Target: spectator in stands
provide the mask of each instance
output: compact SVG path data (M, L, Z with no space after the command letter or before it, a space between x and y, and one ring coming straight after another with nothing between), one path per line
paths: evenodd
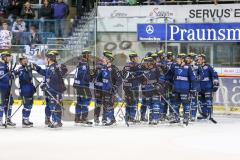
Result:
M0 18L1 18L4 19L2 18L7 18L7 12L8 8L10 5L10 0L1 0L0 3Z
M69 7L65 2L64 4L63 0L58 0L57 2L52 5L53 11L53 17L56 21L56 36L61 37L62 37L66 34L64 34L65 29L64 26L65 26L64 19L66 19L69 14Z
M78 19L79 18L84 15L82 14L85 12L89 12L94 6L95 0L77 0L76 2L77 8L76 6L77 12ZM110 0L111 3L112 0Z
M34 48L36 44L41 44L42 42L42 40L40 34L38 32L37 27L35 25L31 25L30 28L30 33L27 37L26 40L27 38L27 43L25 44L30 45L31 45L31 48Z
M64 0L58 0L57 2L53 4L52 9L53 7L53 14L54 12L53 17L55 19L66 19L69 14L69 6L64 2L62 1Z
M17 18L15 22L14 21L12 28L13 35L14 39L13 37L14 42L12 43L17 44L22 44L19 42L23 42L23 40L25 35L24 32L26 32L26 25L22 18L18 17Z
M53 10L49 2L49 0L43 0L43 6L40 8L39 13L39 17L42 21L43 27L42 27L44 32L50 32L52 27L53 23L50 22L52 21L45 21L47 20L51 20L53 16Z
M27 19L34 19L35 17L34 11L31 7L31 3L27 1L24 5L23 10L22 8L21 14L22 18Z
M14 32L25 32L26 31L26 27L25 23L22 18L18 17L17 17L16 21L13 23L12 30Z
M76 10L78 18L79 18L83 15L84 9L84 2L87 0L76 0Z
M45 0L43 2L43 6L40 8L39 13L39 18L46 19L52 19L53 15L53 10L49 2L49 0Z
M10 5L8 11L9 9L9 18L11 21L12 23L14 19L15 21L16 17L17 17L21 14L22 6L22 4L20 0L12 0L12 1Z
M3 21L2 24L2 29L0 31L0 50L10 49L11 48L12 32L10 31L9 30L7 21Z

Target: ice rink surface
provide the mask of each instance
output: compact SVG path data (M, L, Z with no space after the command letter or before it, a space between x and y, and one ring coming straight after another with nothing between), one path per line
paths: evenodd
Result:
M21 128L21 110L13 119L17 124L17 128L0 129L0 160L111 160L198 160L240 160L240 118L236 117L220 116L214 116L219 124L214 124L208 121L199 122L191 124L187 127L176 125L161 124L157 126L138 125L126 127L123 122L113 127L89 127L75 126L73 122L64 122L63 128L59 129L51 129L44 126L44 107L34 107L31 119L34 123L35 128Z

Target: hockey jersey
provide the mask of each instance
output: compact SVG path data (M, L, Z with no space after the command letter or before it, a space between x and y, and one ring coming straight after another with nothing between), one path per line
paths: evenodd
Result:
M214 80L218 80L218 76L217 72L213 69L213 67L208 64L204 64L206 65L201 66L202 70L202 78L200 83L201 91L206 92L213 91L213 82Z

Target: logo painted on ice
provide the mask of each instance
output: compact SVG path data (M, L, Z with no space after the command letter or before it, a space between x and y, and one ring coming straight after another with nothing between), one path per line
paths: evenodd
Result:
M152 34L154 31L154 27L152 25L148 25L146 28L147 35L148 34Z

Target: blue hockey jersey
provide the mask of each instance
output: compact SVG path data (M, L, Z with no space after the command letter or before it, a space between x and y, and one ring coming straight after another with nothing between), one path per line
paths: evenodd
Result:
M42 69L41 67L37 66L37 72L42 75L44 76L44 80L43 84L46 85L48 91L55 94L59 94L63 93L66 89L63 79L63 78L67 72L67 69L65 65L59 65L56 63L55 63L45 68L47 69Z
M182 66L178 64L176 64L172 66L171 71L170 71L172 76L171 78L173 82L173 91L179 93L188 93L191 89L192 91L192 82L197 79L196 78L193 73L191 66L187 65L184 65Z
M204 64L206 65L201 66L202 70L202 79L200 83L201 91L206 92L213 91L213 82L214 80L218 80L218 76L217 72L213 69L213 67L208 64Z
M19 76L20 90L20 95L23 96L28 97L32 97L36 91L36 89L34 85L33 84L33 80L32 82L33 77L32 74L32 70L26 66L21 66L19 69L14 71L14 74Z
M78 65L76 71L74 80L74 84L73 85L75 88L80 87L89 87L91 79L90 73L90 69L89 65L86 61L82 60L81 60Z
M10 90L10 82L11 78L10 74L12 73L10 73L8 65L2 61L0 61L0 91L3 91Z

